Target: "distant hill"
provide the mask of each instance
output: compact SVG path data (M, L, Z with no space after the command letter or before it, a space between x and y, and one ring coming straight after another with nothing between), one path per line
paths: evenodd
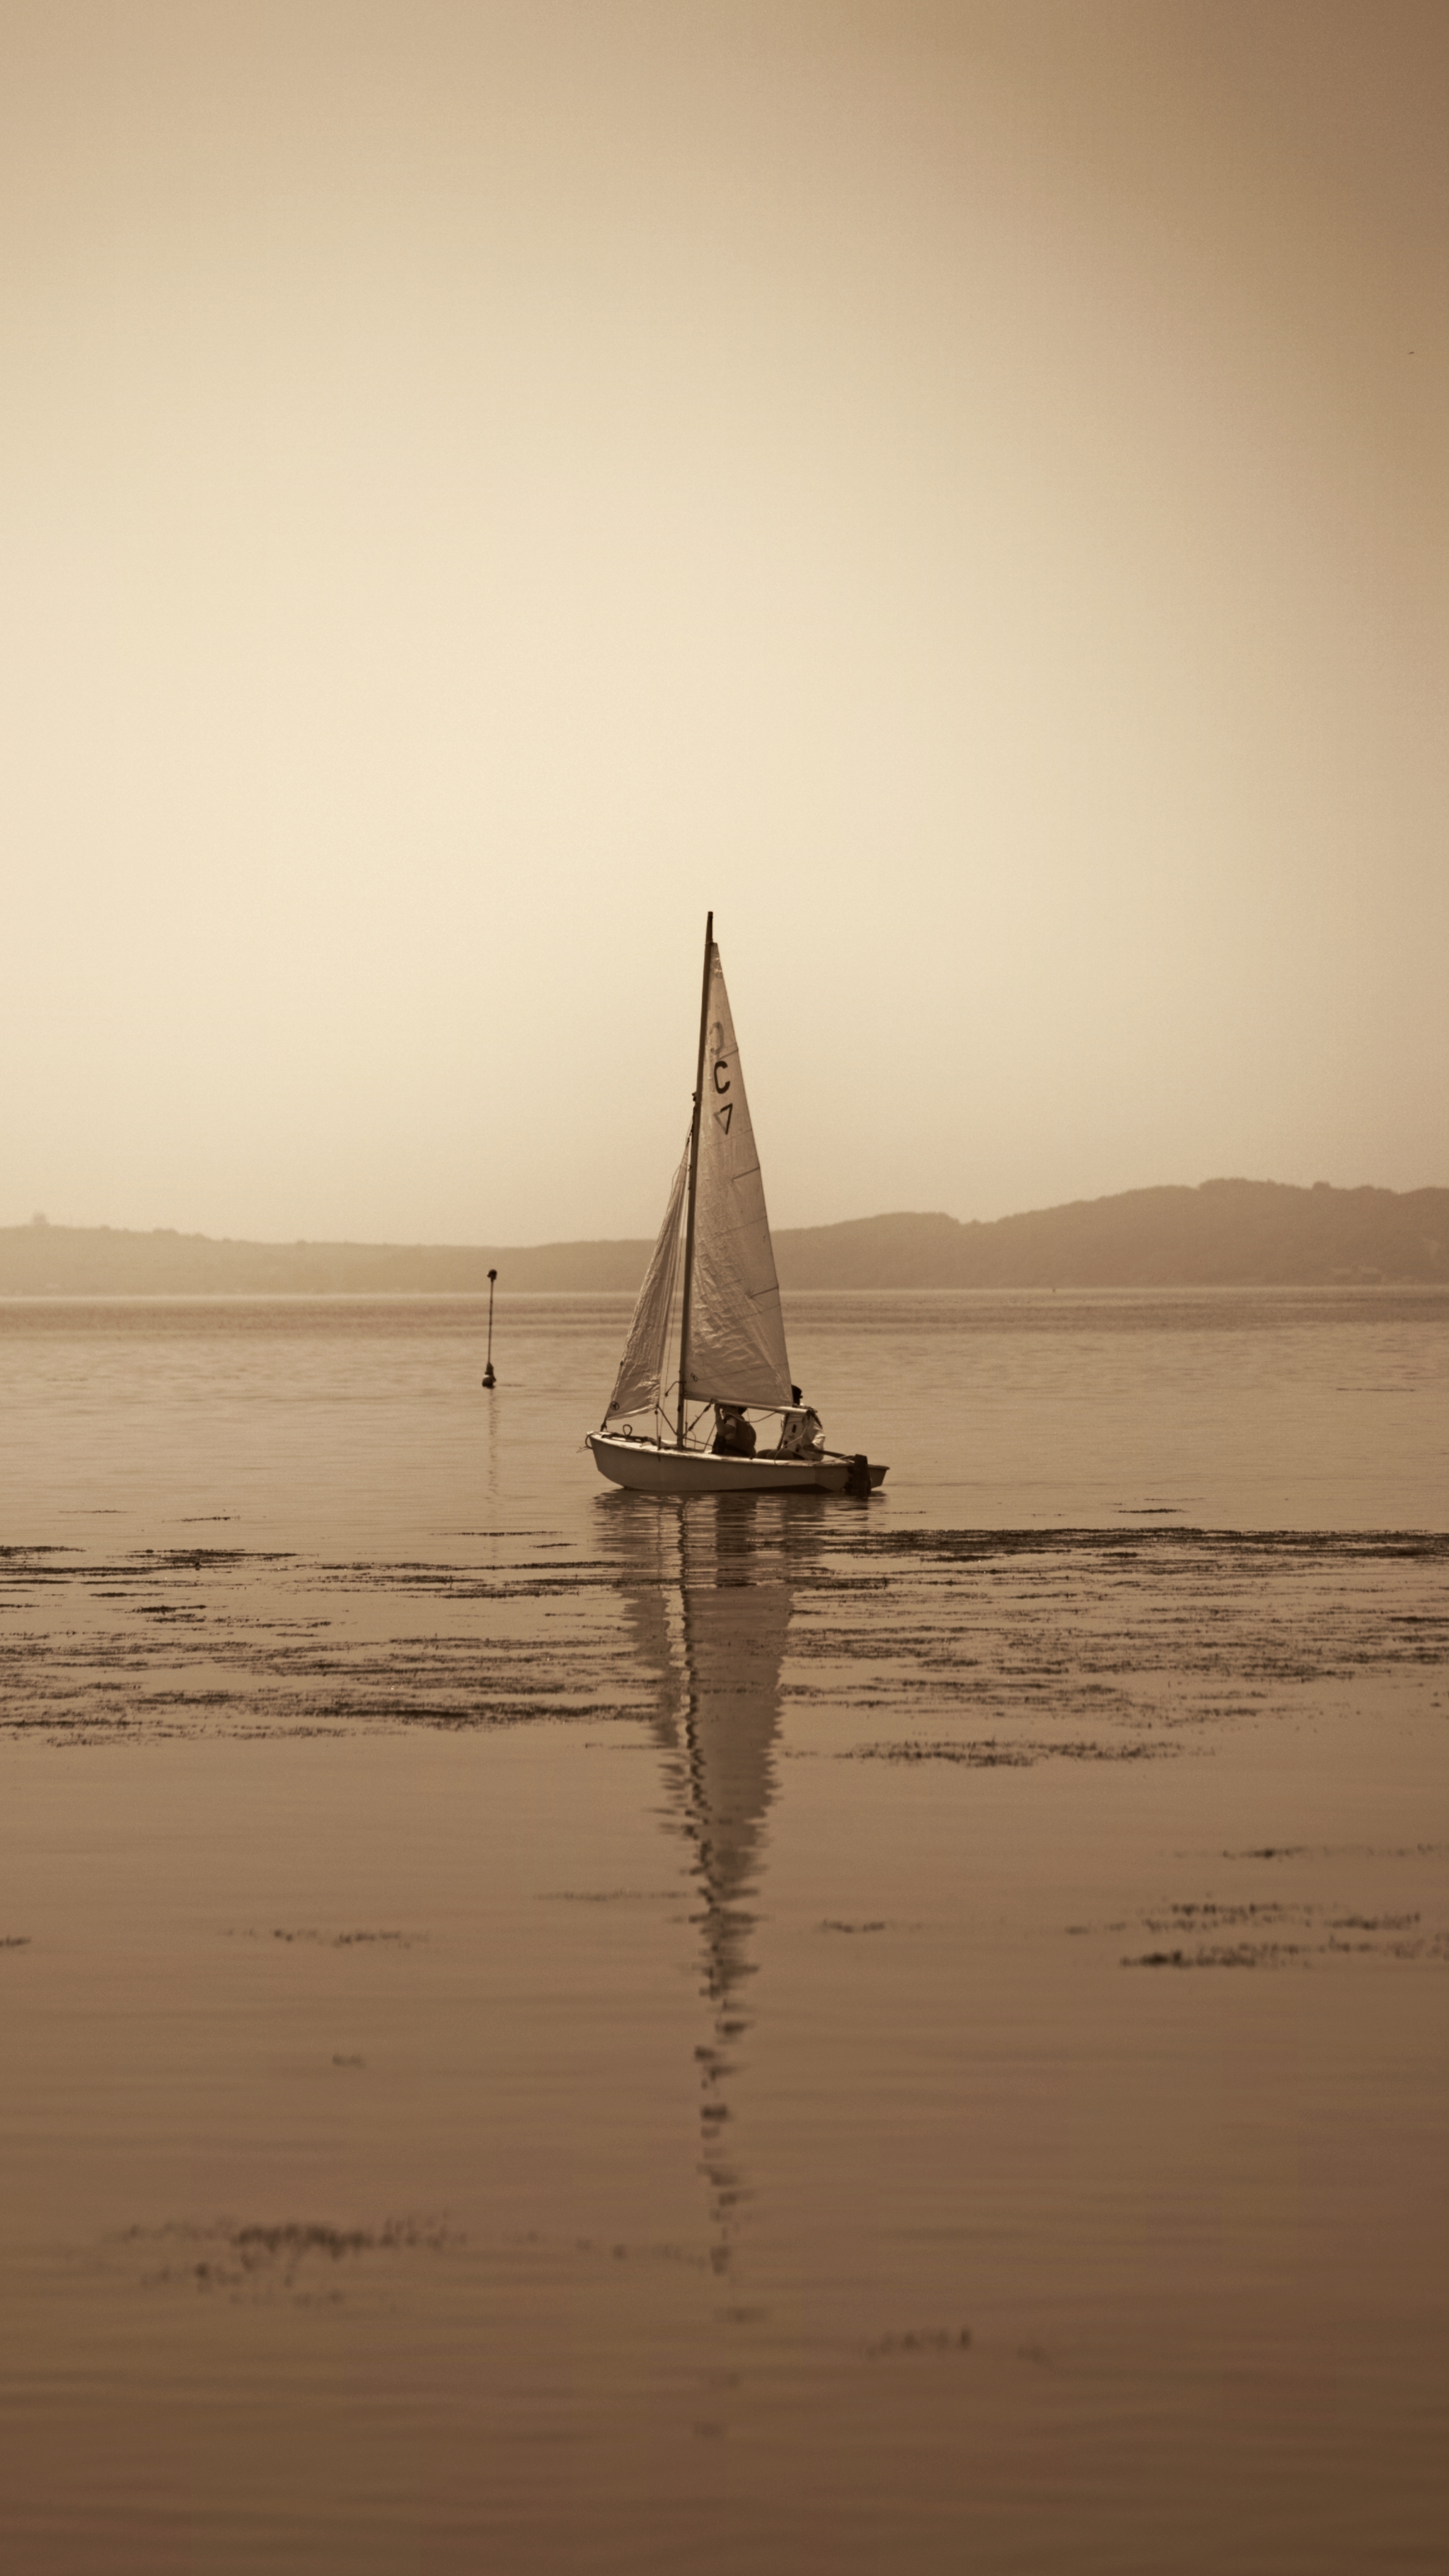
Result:
M628 1241L552 1245L525 1250L339 1243L258 1243L157 1230L149 1233L34 1225L0 1230L0 1295L101 1294L147 1295L486 1292L488 1266L498 1265L507 1290L637 1290L652 1244Z
M775 1234L780 1279L786 1290L1307 1285L1341 1282L1449 1283L1449 1188L1407 1192L1217 1179L1197 1187L1158 1187L980 1223L938 1215L901 1213ZM636 1290L652 1246L645 1240L569 1243L522 1249L322 1243L252 1243L176 1233L34 1225L0 1229L0 1296L484 1292L490 1265L498 1267L501 1291Z
M788 1287L1135 1287L1330 1283L1345 1280L1449 1283L1449 1188L1401 1193L1373 1188L1301 1187L1228 1178L1193 1187L1163 1186L980 1223L960 1223L946 1216L887 1216L778 1236L781 1283Z

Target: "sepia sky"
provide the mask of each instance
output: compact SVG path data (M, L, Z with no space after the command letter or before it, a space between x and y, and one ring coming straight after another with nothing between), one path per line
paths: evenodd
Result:
M977 1216L1214 1174L1409 1186L1448 1182L1449 13L1435 0L131 0L0 0L4 974L0 1216L255 1235L512 1242L653 1232L689 1114L703 913L714 905L775 1223L817 1223L905 1207Z

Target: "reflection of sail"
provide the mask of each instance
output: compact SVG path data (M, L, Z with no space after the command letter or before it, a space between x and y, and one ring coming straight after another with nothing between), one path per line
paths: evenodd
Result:
M631 1516L631 1523L609 1533L626 1541L620 1594L641 1676L656 1685L658 1696L651 1718L661 1750L677 1751L682 1741L682 1658L679 1628L679 1533L676 1519L657 1510Z
M702 2157L716 2230L715 2267L729 2267L731 2214L747 2191L725 2140L730 2116L724 2087L736 2064L732 2051L750 2025L744 1999L755 1968L747 1953L755 1921L753 1901L765 1845L765 1819L774 1794L780 1672L792 1607L777 1504L740 1496L702 1499L666 1514L657 1507L614 1528L625 1549L624 1602L641 1664L660 1684L655 1723L661 1747L673 1756L667 1775L674 1826L690 1843L698 1905L691 1918L700 1935L701 1993L710 2006L710 2032L695 2051L701 2082Z
M742 1499L718 1503L708 1526L696 1515L681 1515L682 1590L687 1693L685 1725L688 1793L686 1829L695 1846L704 1973L703 1987L715 2014L712 2040L697 2052L704 2085L705 2169L720 2222L743 2195L743 2186L722 2135L729 2116L722 2086L732 2069L730 2048L748 2026L741 1989L755 1970L746 1953L755 1918L750 1908L762 1850L764 1819L773 1795L780 1673L791 1610L791 1594L779 1580L755 1583L740 1547Z

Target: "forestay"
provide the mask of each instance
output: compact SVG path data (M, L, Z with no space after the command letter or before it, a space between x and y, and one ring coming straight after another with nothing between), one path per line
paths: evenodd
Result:
M672 1306L679 1264L682 1215L687 1184L688 1146L672 1182L663 1224L634 1310L629 1336L604 1420L652 1411L660 1405L667 1382L666 1370Z
M694 1259L685 1388L687 1398L775 1407L791 1403L791 1379L763 1186L718 949L712 947L698 1153Z

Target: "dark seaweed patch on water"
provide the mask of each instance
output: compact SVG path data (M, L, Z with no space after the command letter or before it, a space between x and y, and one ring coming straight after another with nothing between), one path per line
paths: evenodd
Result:
M199 2295L228 2294L233 2300L289 2294L301 2306L314 2303L316 2281L345 2268L353 2272L370 2257L456 2253L468 2241L441 2219L388 2219L376 2228L344 2228L325 2222L240 2223L225 2218L206 2226L174 2221L156 2228L132 2227L110 2242L132 2249L151 2248L173 2252L174 2258L141 2275L138 2286L148 2289L185 2288ZM329 2285L324 2304L339 2305L342 2293Z
M534 1561L510 1560L502 1567L359 1560L319 1563L315 1570L333 1589L408 1596L421 1595L452 1604L507 1602L514 1599L563 1598L616 1584L619 1572L609 1561L578 1558L563 1563L553 1558Z
M1227 1851L1223 1856L1228 1859L1255 1859L1270 1860L1300 1856L1308 1847L1298 1846L1266 1846L1239 1852Z
M1428 1842L1405 1846L1379 1846L1364 1844L1279 1845L1225 1851L1222 1856L1229 1860L1277 1860L1303 1857L1318 1858L1343 1857L1410 1858L1435 1856L1449 1849L1444 1843Z
M182 1549L138 1550L131 1552L131 1562L146 1568L160 1566L173 1567L179 1570L220 1570L233 1565L278 1564L295 1562L296 1552L288 1550L262 1550L197 1545Z
M427 1727L448 1731L478 1731L544 1723L638 1722L643 1712L637 1705L594 1702L571 1705L551 1704L542 1688L537 1700L514 1701L487 1699L469 1703L419 1702L404 1704L385 1698L339 1698L311 1704L306 1712L313 1721L342 1721L328 1731L339 1733L361 1727ZM276 1725L265 1729L251 1729L249 1733L299 1731L293 1726Z
M1120 1966L1189 1968L1311 1964L1349 1956L1435 1963L1449 1958L1449 1931L1422 1931L1420 1912L1330 1911L1327 1905L1279 1903L1222 1903L1210 1901L1180 1903L1138 1919L1143 1930L1180 1937L1174 1946L1121 1957ZM1068 1927L1119 1933L1125 1925ZM1275 1936L1293 1930L1312 1937L1286 1941ZM1233 1933L1266 1936L1223 1940L1217 1936ZM1198 1946L1188 1949L1183 1936L1196 1937Z
M1288 1922L1302 1924L1313 1920L1320 1909L1310 1906L1294 1906L1275 1901L1230 1903L1209 1900L1174 1903L1155 1915L1142 1916L1143 1927L1150 1931L1196 1931L1202 1928Z
M617 1889L598 1891L543 1891L538 1893L535 1902L570 1903L597 1905L672 1903L678 1901L681 1890L657 1891Z
M141 1704L148 1711L165 1707L188 1708L210 1708L232 1705L246 1696L238 1690L214 1689L193 1691L152 1689L144 1693Z
M1178 1948L1122 1957L1120 1964L1126 1967L1161 1968L1219 1968L1280 1967L1303 1959L1301 1945L1265 1943L1241 1943L1203 1948L1191 1952Z
M1086 1762L1118 1762L1169 1757L1181 1748L1144 1739L1116 1745L1081 1740L1004 1742L994 1738L974 1741L947 1740L930 1742L912 1739L854 1746L836 1756L842 1760L878 1760L900 1764L939 1762L974 1768L1027 1768L1047 1759Z
M269 1930L228 1927L223 1937L276 1942L286 1945L299 1944L344 1949L362 1945L387 1945L407 1949L427 1941L428 1934L391 1929L352 1929L333 1932L313 1927L273 1927Z
M1067 1554L1149 1558L1160 1551L1182 1552L1202 1550L1215 1556L1276 1554L1297 1557L1357 1559L1449 1558L1449 1533L1429 1531L1217 1530L1186 1526L1131 1533L1116 1528L919 1530L876 1528L863 1533L826 1528L824 1543L839 1542L853 1554L891 1556L933 1556L948 1561L1007 1556Z

